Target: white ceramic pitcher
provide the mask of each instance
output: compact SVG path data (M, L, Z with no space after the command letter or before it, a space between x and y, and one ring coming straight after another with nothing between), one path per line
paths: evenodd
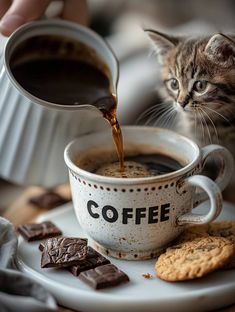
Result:
M17 48L21 42L29 38L40 35L62 35L79 41L93 48L108 67L112 75L112 90L116 93L119 72L118 71L118 63L112 51L103 39L93 31L80 25L66 21L56 20L45 20L28 23L20 28L12 34L7 43L1 59L0 84L0 177L15 183L26 185L29 184L42 185L46 187L50 187L67 181L67 171L63 159L63 152L66 145L72 139L82 134L91 132L109 126L101 116L100 110L86 103L83 105L59 105L47 102L34 96L28 92L17 82L12 74L10 66L10 59L12 54Z

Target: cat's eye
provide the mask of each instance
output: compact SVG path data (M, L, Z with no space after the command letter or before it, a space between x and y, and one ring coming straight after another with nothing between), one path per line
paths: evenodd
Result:
M178 90L179 88L179 83L177 79L173 78L169 80L168 83L168 87L172 89L173 90Z
M199 80L195 82L194 85L194 90L199 93L201 93L205 91L207 86L207 81L203 80Z

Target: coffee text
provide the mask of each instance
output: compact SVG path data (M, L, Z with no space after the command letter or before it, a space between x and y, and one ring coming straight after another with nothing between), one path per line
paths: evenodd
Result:
M93 200L89 200L87 203L87 209L90 216L94 218L98 218L102 217L106 221L110 223L115 223L120 217L122 224L128 224L131 219L134 220L135 224L141 224L143 220L147 220L147 224L151 224L168 221L169 219L170 207L169 203L148 207L132 208L128 208L116 209L114 206L108 205L101 207Z

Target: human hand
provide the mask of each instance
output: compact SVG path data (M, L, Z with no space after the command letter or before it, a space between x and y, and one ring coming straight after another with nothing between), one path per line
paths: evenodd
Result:
M8 36L15 30L20 26L27 22L40 18L44 13L51 1L53 0L0 0L0 18L2 18L0 24L0 31L3 35ZM80 23L81 24L87 24L88 20L88 13L86 0L64 0L64 5L62 13L60 17L64 19Z

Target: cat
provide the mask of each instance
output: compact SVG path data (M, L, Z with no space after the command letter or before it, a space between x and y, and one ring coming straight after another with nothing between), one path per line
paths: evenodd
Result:
M176 127L177 132L187 136L194 140L200 147L211 143L220 144L228 148L235 158L235 40L235 36L226 35L221 33L215 34L208 37L195 38L185 37L175 37L158 32L147 28L146 31L153 44L159 62L161 66L163 83L165 87L162 95L164 100L162 104L156 106L145 112L145 116L149 114L164 119L173 120L174 114L177 115L178 121ZM164 113L160 117L157 110ZM232 182L235 188L235 181Z

